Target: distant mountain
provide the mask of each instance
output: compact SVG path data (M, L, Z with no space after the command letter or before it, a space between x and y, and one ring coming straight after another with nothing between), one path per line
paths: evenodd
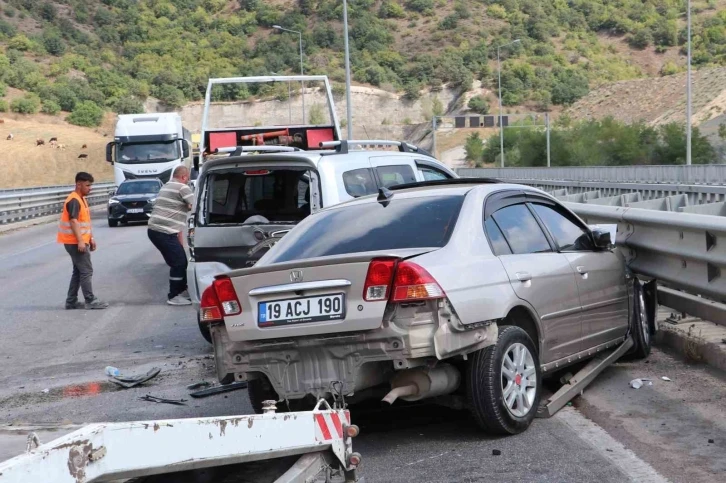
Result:
M80 125L95 125L102 117L101 109L124 113L142 111L145 98L154 96L173 109L202 98L208 77L299 72L298 36L273 29L273 24L303 33L305 73L327 74L338 84L344 80L341 0L0 0L0 98L5 95L3 83L29 93L26 100L14 100L7 109L34 112L82 111L68 119ZM423 87L438 88L444 83L467 90L477 78L496 92L497 46L521 39L501 50L503 103L529 110L549 110L554 105L570 105L598 86L608 82L677 73L684 68L684 0L349 0L352 72L355 83L369 84L416 98ZM694 1L694 63L696 67L726 65L726 0ZM253 90L235 90L220 94L221 99L245 98L262 94Z

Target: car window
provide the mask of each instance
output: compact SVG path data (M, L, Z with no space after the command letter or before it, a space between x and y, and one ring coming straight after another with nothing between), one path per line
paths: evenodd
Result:
M121 195L156 193L160 191L161 186L159 182L155 180L152 181L130 182L122 183L119 187L116 194Z
M222 204L222 205L226 204L227 197L229 188L229 179L221 178L216 180L216 181L213 185L212 198L214 203Z
M410 165L388 165L386 166L378 166L376 169L380 180L383 187L388 187L401 184L414 183L417 181L413 170Z
M590 251L594 248L588 232L578 225L550 206L541 204L532 204L535 211L551 234L561 251Z
M550 252L551 248L543 232L534 216L524 204L517 204L508 206L497 211L492 216L497 224L509 245L513 254L524 254Z
M377 193L378 189L371 169L367 168L363 168L355 170L347 171L342 174L344 187L347 193L352 196L357 198L365 195Z
M376 202L345 206L322 211L309 217L283 238L270 252L267 262L274 263L333 255L373 251L428 247L443 247L447 243L456 223L464 198L463 196L432 196L418 198L394 199L386 206Z
M420 167L419 169L423 176L425 181L440 180L449 179L452 177L447 174L439 170L433 168L425 167Z
M494 255L498 256L500 255L513 254L501 231L492 217L489 217L485 223L485 229L491 244Z

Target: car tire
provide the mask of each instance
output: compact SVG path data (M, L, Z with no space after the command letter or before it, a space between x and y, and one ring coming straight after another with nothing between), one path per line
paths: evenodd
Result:
M469 357L466 379L467 391L471 412L481 429L493 434L511 435L520 433L527 429L536 415L541 395L542 379L538 357L534 344L526 332L519 327L511 326L500 327L497 343L476 352ZM511 402L506 400L513 396Z
M634 345L628 355L629 359L644 359L650 355L652 343L651 322L648 313L649 312L645 301L645 291L643 286L639 280L635 277L633 292L633 303L632 324L630 332L633 338Z
M115 220L108 219L108 226L111 227L116 227L118 226L118 222L119 221Z
M210 331L209 325L205 323L202 323L199 319L199 314L197 314L197 320L199 329L201 334L205 340L211 344L213 343L212 338Z

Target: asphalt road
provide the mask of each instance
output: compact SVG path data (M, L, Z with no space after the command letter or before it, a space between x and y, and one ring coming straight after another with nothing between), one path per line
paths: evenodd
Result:
M37 430L45 442L83 423L242 414L252 412L244 390L197 400L189 398L185 385L203 380L215 381L210 347L199 335L193 312L189 307L170 307L164 303L168 272L160 256L146 238L146 226L109 228L98 215L93 228L100 249L93 254L95 293L112 305L105 311L65 311L63 306L72 264L64 250L55 243L55 225L42 225L0 235L0 461L22 452L28 428ZM726 481L726 377L703 366L692 366L656 350L647 361L618 363L607 370L570 406L551 419L536 421L526 433L509 438L492 438L477 431L467 414L429 405L352 414L363 431L353 445L364 457L362 472L368 482L461 482L524 481L581 482L664 481L703 482ZM163 372L144 387L122 390L107 382L103 370L108 364L136 374L158 366ZM147 481L240 481L234 467L219 469L211 480L209 472L170 479L151 478ZM137 399L146 394L188 400L185 406L155 404ZM653 385L634 390L627 383L637 377L652 378Z

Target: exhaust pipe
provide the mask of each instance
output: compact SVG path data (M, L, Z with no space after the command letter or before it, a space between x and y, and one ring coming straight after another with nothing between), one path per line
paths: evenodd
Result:
M441 364L432 369L418 368L397 373L391 381L392 390L381 400L391 405L398 398L408 401L414 401L449 394L455 391L459 386L461 378L459 371L453 366L448 364Z

